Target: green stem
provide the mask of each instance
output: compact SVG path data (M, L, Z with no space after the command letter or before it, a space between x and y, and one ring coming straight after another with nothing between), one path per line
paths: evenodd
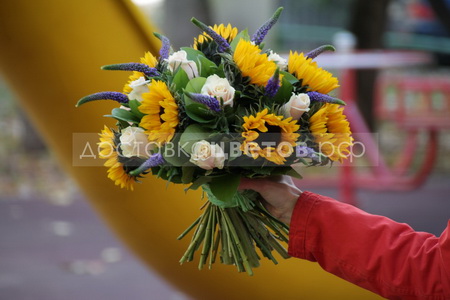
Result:
M276 264L278 263L271 253L272 249L269 241L267 240L266 235L269 232L263 227L262 227L260 222L252 215L247 214L242 212L242 217L247 223L253 238L259 248L264 256L270 259Z
M238 235L237 234L235 228L232 223L228 214L227 213L226 209L223 210L225 218L225 219L230 230L232 236L235 243L234 244L237 248L243 263L245 269L250 276L254 274L253 273L246 254L244 250L243 249L241 242Z
M186 236L200 221L202 217L201 215L197 220L192 223L184 232L180 234L181 235L177 237L177 240L180 240Z
M207 209L208 213L207 226L206 225L205 237L203 243L203 247L198 268L201 270L206 261L206 260L208 256L209 250L211 247L211 233L213 224L213 220L212 218L213 214L211 211L211 204L209 204Z
M228 228L226 225L225 218L223 214L221 209L219 207L218 211L220 215L221 223L220 227L222 231L222 249L220 255L221 259L224 264L232 264L231 259L232 256L230 247L231 241L229 233Z
M198 226L196 231L194 234L190 244L187 250L181 259L180 262L182 264L187 261L192 261L194 255L193 255L196 250L202 239L202 236L204 232L205 228L204 224L205 220L208 216L209 211L208 210L201 216L201 220L199 226Z
M257 202L256 209L258 211L268 218L269 219L273 221L277 224L284 228L288 231L289 231L289 226L286 224L280 221L271 215L267 211L262 204L258 201L255 202Z
M264 218L261 218L261 222L267 227L262 226L265 228L269 228L274 231L274 233L278 236L276 237L283 241L287 243L288 242L288 238L280 231L278 226L277 225L270 222L271 221Z
M252 268L260 266L259 261L260 257L258 255L255 250L255 247L253 243L253 238L251 234L250 229L246 226L245 222L242 217L242 214L240 214L238 209L234 208L228 209L230 218L238 236L245 254L246 253L249 263Z
M218 224L217 211L217 207L214 207L214 211L212 212L213 218L213 223L214 225L213 230L211 230L212 247L210 248L209 261L209 269L211 269L213 264L215 260L215 256L217 252L218 245L220 240L220 234L217 230L216 228ZM219 225L219 229L220 231L220 227Z
M246 272L250 275L254 275L252 268L259 267L261 258L260 253L277 265L273 251L278 252L284 259L289 257L286 250L279 241L288 242L288 226L271 216L257 199L257 192L243 191L236 195L238 202L238 207L224 208L219 206L210 201L203 207L204 213L187 228L177 239L181 239L194 230L188 248L179 262L193 261L195 252L202 246L199 261L198 268L202 270L207 261L210 270L219 253L221 263L235 265L239 272ZM214 196L208 194L208 198ZM261 252L257 252L256 246Z

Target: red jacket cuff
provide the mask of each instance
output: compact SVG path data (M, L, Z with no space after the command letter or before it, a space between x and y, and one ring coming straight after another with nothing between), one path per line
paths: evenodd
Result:
M308 223L310 214L317 201L317 196L316 194L306 191L300 195L294 208L293 213L291 218L288 249L288 254L291 256L304 259L308 259L305 245L307 230Z

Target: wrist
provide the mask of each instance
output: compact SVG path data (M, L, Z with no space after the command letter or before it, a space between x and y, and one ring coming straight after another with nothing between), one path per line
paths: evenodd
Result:
M286 203L286 206L283 213L279 216L280 221L288 225L290 225L293 212L297 202L300 197L302 193L300 190L298 190L294 192L290 198Z
M284 223L288 225L289 227L290 225L292 214L292 212L288 212L284 214L285 215L280 216L279 220Z

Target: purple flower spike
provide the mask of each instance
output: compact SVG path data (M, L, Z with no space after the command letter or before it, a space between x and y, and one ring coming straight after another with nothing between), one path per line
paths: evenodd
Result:
M280 83L279 73L279 69L277 69L273 76L273 77L270 78L266 86L265 87L265 95L270 98L274 97L278 91L280 87L279 83Z
M151 168L158 166L159 166L165 163L165 161L163 157L160 153L156 153L151 156L142 164L137 168L129 173L129 175L133 176L137 176Z
M168 58L170 53L170 40L165 36L158 33L154 33L155 36L162 41L162 46L159 52L160 56L160 60L163 60Z
M309 96L311 102L315 101L320 102L332 103L334 104L345 105L347 104L343 101L339 99L332 97L328 95L317 92L309 92L305 93Z
M191 21L193 23L198 27L208 34L218 45L218 51L221 53L226 52L230 52L231 48L227 40L220 35L211 28L205 24L195 18L192 18Z
M275 12L273 16L256 31L253 35L251 39L251 41L255 43L256 45L260 45L269 31L277 21L283 9L283 7L279 7Z
M104 70L113 70L132 71L136 71L144 73L146 76L151 77L155 77L160 75L156 68L152 68L145 64L139 63L124 63L122 64L116 64L103 66L101 69Z
M129 101L128 97L124 94L119 92L111 92L107 91L109 92L101 92L89 95L84 97L77 102L76 107L78 107L83 104L89 102L99 100L111 100L116 101L123 104L124 103L128 103Z
M317 155L314 149L310 148L310 147L298 145L297 147L296 145L296 157L299 158L317 158Z
M220 112L221 110L219 102L217 99L211 96L203 94L193 93L186 92L187 96L188 96L194 101L205 105L211 110L215 112Z
M334 53L335 49L334 46L330 45L323 45L311 51L306 54L306 57L312 59L316 58L316 57L326 51L333 51Z

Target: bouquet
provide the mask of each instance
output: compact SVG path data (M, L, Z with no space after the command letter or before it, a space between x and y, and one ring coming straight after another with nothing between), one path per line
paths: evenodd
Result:
M302 178L293 167L298 164L307 166L324 165L343 160L348 156L352 142L349 124L343 112L344 102L328 94L338 86L338 80L328 72L318 67L313 59L322 52L335 49L327 44L306 54L291 51L287 60L271 50L264 50L263 40L282 12L281 7L251 37L246 30L240 31L229 24L208 26L193 17L192 22L203 31L193 42L193 46L174 51L167 37L155 33L162 45L157 57L147 52L138 63L127 63L102 66L103 70L120 70L132 72L122 92L100 92L82 98L77 105L96 100L112 100L121 104L108 116L117 120L117 129L104 128L100 135L100 157L106 160L108 177L122 188L133 189L133 184L151 173L171 183L188 185L187 190L201 188L206 199L201 216L179 236L179 240L193 231L190 243L180 262L192 261L197 250L199 255L199 268L210 266L219 258L221 263L235 265L240 272L252 273L252 268L259 267L261 255L277 263L274 252L285 258L289 257L282 243L288 241L288 227L270 215L259 201L257 192L249 190L238 190L241 178L257 178L280 175Z

